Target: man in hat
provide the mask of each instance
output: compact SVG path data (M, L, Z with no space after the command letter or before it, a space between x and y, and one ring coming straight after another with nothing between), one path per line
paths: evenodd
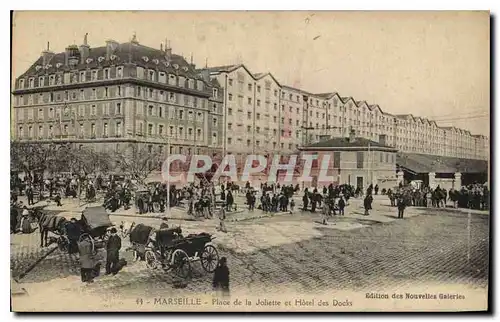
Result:
M68 249L68 253L71 254L75 253L78 251L78 247L77 243L81 233L80 226L77 221L77 219L73 217L69 220L71 221L66 225L66 231L69 242Z
M112 274L115 275L118 273L119 253L120 248L121 250L121 238L117 234L117 230L113 227L110 231L111 234L107 242L106 249L107 253L106 270L106 275Z
M216 269L215 269L213 281L213 287L219 295L225 296L229 295L229 270L227 266L227 261L226 257L221 257L218 264Z
M85 239L78 243L78 248L80 255L79 259L81 267L81 279L83 283L93 283L93 277L92 272L95 266L92 245L89 239Z
M168 220L167 217L163 217L162 219L162 223L160 225L160 230L164 229L168 229L169 227L168 222L167 224Z

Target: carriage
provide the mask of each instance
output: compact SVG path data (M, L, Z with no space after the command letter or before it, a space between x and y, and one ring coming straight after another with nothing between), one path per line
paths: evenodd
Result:
M210 273L214 271L217 265L219 258L217 250L211 242L214 238L209 234L205 233L183 236L181 227L172 228L168 228L156 230L150 226L142 224L137 224L130 232L131 249L134 251L136 258L140 258L146 262L146 266L150 269L162 269L167 272L171 270L179 277L186 278L190 276L191 272L191 263L195 261L200 261L202 267L205 271Z
M92 249L94 253L100 248L105 247L105 240L107 229L113 226L110 220L109 215L106 211L104 207L89 207L84 210L80 220L82 227L83 232L79 238L79 242L80 242L86 239L89 240L92 245Z
M156 242L146 250L145 257L146 264L148 268L153 269L161 268L167 271L172 270L178 276L182 278L187 278L191 275L192 271L191 263L199 261L204 271L208 273L214 272L217 266L219 259L218 251L212 243L214 237L207 233L191 234L185 237L183 236L180 227L179 228L159 230L156 235Z

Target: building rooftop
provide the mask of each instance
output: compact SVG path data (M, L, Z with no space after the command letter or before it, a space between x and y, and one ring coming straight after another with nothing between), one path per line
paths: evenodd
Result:
M448 157L424 154L410 153L398 153L397 158L397 165L411 172L418 174L433 172L438 173L453 173L457 172L466 173L488 173L488 162L484 160L467 159L463 158Z
M394 150L396 153L396 149L387 145L361 137L357 137L353 140L349 138L345 137L339 137L327 140L318 142L305 147L303 148L306 149L311 150L315 148L322 148L320 149L331 148L333 149L338 148L369 148L367 147L376 148L381 148Z
M168 55L166 51L162 49L157 49L142 45L135 41L123 43L114 42L109 47L111 50L109 54L110 59L102 59L107 57L107 46L93 47L88 47L88 55L83 62L81 61L75 66L65 66L66 52L54 53L45 66L43 66L43 56L39 57L28 69L21 77L43 75L57 72L78 70L82 69L104 67L112 65L132 63L144 67L190 77L195 78L199 78L199 74L193 65L189 64L184 57L176 54L172 54Z

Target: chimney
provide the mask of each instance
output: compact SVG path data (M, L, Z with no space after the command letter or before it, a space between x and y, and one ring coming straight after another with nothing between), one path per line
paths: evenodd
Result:
M160 51L163 52L163 43L161 43L160 46Z
M349 142L352 143L356 141L356 136L355 138L356 133L354 129L351 129L349 133Z
M84 40L82 46L81 44L79 48L80 52L81 61L82 65L89 56L90 52L90 47L88 44L87 37L88 39L88 33L86 33L84 37Z
M46 66L50 61L54 55L55 54L51 51L50 50L50 44L51 43L47 42L47 49L42 52L42 62L43 66Z
M118 46L119 45L118 42L117 42L113 40L107 40L106 43L106 60L109 60L111 55L112 55Z
M170 44L168 40L166 40L165 47L165 56L167 60L170 60L172 55L172 50L170 46Z
M67 66L69 65L69 60L71 51L71 47L69 46L65 48L65 60L64 65Z
M189 63L190 69L191 67L194 71L196 68L196 66L193 62L193 56L191 53L190 61L190 65Z
M379 137L379 143L382 145L387 145L386 143L387 135L385 134L380 134Z

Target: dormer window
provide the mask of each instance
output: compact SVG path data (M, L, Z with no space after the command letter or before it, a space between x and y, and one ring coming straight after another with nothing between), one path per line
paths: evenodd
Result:
M110 60L114 60L118 57L117 56L113 54L110 56Z
M150 61L148 60L150 59L146 56L143 56L142 59L146 62Z
M91 58L87 58L86 61L87 64L89 64L94 60Z
M178 69L179 67L179 65L177 64L175 64L173 65L174 69Z
M154 81L154 71L150 70L149 73L149 80Z
M188 67L186 66L184 66L183 69L184 71L188 71Z
M105 57L101 56L99 57L98 58L98 62L101 63L105 60Z
M24 78L23 80L22 78L19 82L19 86L21 89L24 88L25 82Z
M104 69L104 79L109 79L110 77L109 69Z
M218 95L218 91L215 87L213 90L213 97L217 97Z
M170 65L171 64L167 61L166 61L164 62L163 62L166 67L169 67Z
M85 74L87 73L83 72L80 72L79 74L80 82L85 82Z
M123 67L118 67L117 70L117 77L122 78L123 76Z
M97 70L93 70L92 73L92 80L97 80Z
M159 60L158 59L154 59L152 60L154 64L158 65L159 64Z
M38 70L42 69L42 66L38 65L35 67L36 71L40 71Z
M62 65L62 63L57 63L56 66L56 68L60 68Z
M44 86L44 77L42 76L43 77L39 77L38 86L40 87Z
M49 78L49 85L51 85L51 86L55 84L55 75L50 75Z

